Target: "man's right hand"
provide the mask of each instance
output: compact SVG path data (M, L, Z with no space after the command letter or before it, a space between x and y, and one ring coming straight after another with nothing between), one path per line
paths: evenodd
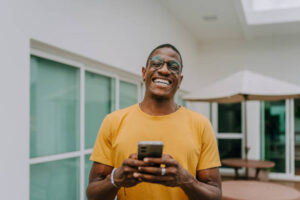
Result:
M110 176L113 169L113 167L111 166L95 162L94 162L92 166L89 178L89 184L86 193L89 200L98 200L100 199L111 200L115 199L115 197L119 189L111 184ZM133 177L133 173L137 171L138 167L144 165L144 162L137 159L137 154L131 154L128 159L126 159L120 167L115 170L114 175L114 180L115 184L119 187L130 187L134 186L140 182L139 180Z
M137 155L136 153L129 155L128 159L124 160L121 167L117 168L115 171L113 179L114 179L115 184L119 187L131 187L141 182L136 178L134 178L133 174L134 172L138 172L138 167L141 166L145 165L145 162L137 159Z

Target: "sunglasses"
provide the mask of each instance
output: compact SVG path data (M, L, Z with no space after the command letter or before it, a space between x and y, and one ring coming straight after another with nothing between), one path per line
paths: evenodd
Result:
M174 60L168 61L164 61L161 57L157 56L155 56L151 58L149 66L154 69L160 69L166 62L168 70L173 73L179 74L181 70L181 66L178 62Z

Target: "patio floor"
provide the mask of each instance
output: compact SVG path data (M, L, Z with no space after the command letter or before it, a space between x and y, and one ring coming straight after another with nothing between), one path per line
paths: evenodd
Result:
M299 192L300 190L300 182L288 181L269 180L269 182L281 184L287 186L292 187L298 190ZM225 180L232 180L235 178L231 176L230 177L228 176L222 176L222 178L223 182Z

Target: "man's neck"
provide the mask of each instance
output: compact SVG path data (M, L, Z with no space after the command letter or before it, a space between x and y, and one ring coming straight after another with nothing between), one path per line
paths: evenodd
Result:
M140 107L142 111L150 115L154 116L158 116L167 115L172 113L176 111L178 108L177 104L175 103L173 98L171 99L158 99L148 98L144 98L144 100L140 103Z

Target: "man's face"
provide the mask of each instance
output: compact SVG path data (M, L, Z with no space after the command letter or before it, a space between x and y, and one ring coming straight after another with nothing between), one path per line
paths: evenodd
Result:
M143 77L145 81L146 91L146 96L148 92L148 94L153 95L157 97L166 99L169 98L173 98L175 94L181 83L183 77L181 74L182 67L180 63L181 63L180 56L173 49L165 47L167 48L161 48L156 50L151 56L147 67L142 69Z

